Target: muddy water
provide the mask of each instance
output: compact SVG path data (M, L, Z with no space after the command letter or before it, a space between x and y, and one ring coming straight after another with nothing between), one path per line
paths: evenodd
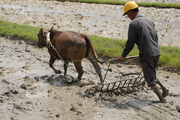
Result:
M47 28L51 28L53 25L56 29L64 31L71 30L78 32L84 33L89 35L93 35L112 38L116 38L126 40L127 38L128 25L130 21L127 17L122 17L123 9L123 5L111 5L97 4L75 3L69 2L47 1L33 1L29 2L27 1L19 0L12 2L6 0L0 1L0 12L1 20L9 21L15 23ZM171 8L166 9L152 8L153 7L148 8L140 7L140 13L150 19L155 23L157 32L159 37L159 41L160 45L167 45L176 46L180 47L180 10Z
M171 119L176 120L180 120L180 87L180 74L167 72L159 69L157 72L158 77L170 91L170 95L166 97L167 103L163 104L158 102L157 96L146 86L142 89L131 94L103 93L98 92L92 95L87 93L91 86L78 87L79 83L73 80L77 77L77 73L72 63L68 65L68 76L63 76L63 62L58 60L55 64L55 68L62 70L62 74L59 75L54 73L52 69L48 66L49 56L46 49L40 49L33 43L27 43L22 40L3 38L5 37L0 37L0 85L1 89L0 94L0 120L7 120L12 119L19 120L33 120L35 119L42 120L110 120L129 119L148 120L167 120ZM15 0L17 1L4 0L0 2L1 6L0 13L1 19L16 23L26 24L34 26L40 26L49 28L53 25L58 29L63 30L74 29L83 33L85 32L89 34L103 36L112 37L116 36L121 37L126 34L129 20L121 16L122 12L122 6L101 5L72 3L66 2L33 1ZM179 34L175 32L179 31L177 19L172 19L163 15L159 14L159 12L167 13L167 16L175 16L171 18L178 18L178 10L170 9L140 8L144 10L143 14L149 15L149 18L155 21L158 31L161 42L166 40L163 39L176 38ZM137 65L117 64L111 64L106 78L105 83L119 80L122 76L120 75L132 72L140 72L141 68ZM82 78L82 82L88 83L90 81L99 82L99 79L93 67L90 62L84 59L82 65L85 72ZM101 65L103 77L106 74L107 64ZM120 35L115 35L116 31L124 31L124 33ZM148 10L157 11L152 15ZM114 27L116 25L120 26L118 28ZM166 32L171 36L166 36ZM172 37L170 33L174 33ZM164 38L160 36L164 34ZM167 41L163 43L168 44ZM92 32L94 30L97 32ZM161 15L160 17L156 16Z
M35 119L42 120L93 120L107 120L111 119L115 120L124 119L136 119L141 120L148 119L152 120L157 119L169 120L170 119L178 120L180 112L179 106L180 104L180 92L179 88L180 84L180 75L177 73L173 73L157 70L158 77L170 91L170 95L166 97L167 103L163 104L158 102L157 96L145 85L144 89L128 94L103 93L97 92L94 95L86 93L91 89L92 85L89 86L79 87L79 83L73 80L77 77L77 73L72 63L68 65L68 76L63 76L63 62L59 61L55 62L55 68L62 70L62 74L59 75L54 73L52 69L48 66L49 56L45 48L41 49L32 43L26 44L23 40L11 39L0 37L0 85L1 89L0 94L0 120L7 120L11 119L22 120L26 119L29 120ZM105 83L121 80L122 74L131 73L129 72L136 73L141 71L141 68L137 65L117 64L111 64L106 78ZM96 83L100 82L99 78L90 62L84 59L82 63L83 69L85 71L81 81L87 83L90 81L94 81ZM107 65L105 64L100 66L102 69L103 78L105 76Z

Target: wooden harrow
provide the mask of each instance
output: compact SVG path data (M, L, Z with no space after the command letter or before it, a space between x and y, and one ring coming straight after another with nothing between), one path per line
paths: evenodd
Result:
M143 77L144 78L142 75L142 72L139 73L134 73L122 74L124 75L120 78L121 80L113 82L103 84L98 86L97 88L100 89L101 92L105 92L117 90L125 91L125 88L127 92L128 91L137 90L140 85L144 85ZM134 76L131 76L132 75Z
M118 91L125 93L132 93L130 92L136 91L143 87L145 85L144 76L142 74L142 70L141 72L131 73L122 74L122 76L120 76L120 80L113 82L107 83L96 85L92 87L91 87L89 92L93 93L98 92L112 92L117 90ZM115 62L117 62L117 58L113 59L110 59L109 62L108 68L105 75L104 80L104 82L107 75L108 70L110 66L110 63ZM133 56L131 57L127 57L126 59L136 58L139 56Z
M142 72L138 73L132 73L124 74L120 79L120 80L113 82L102 84L97 85L93 86L86 90L86 96L90 97L95 95L95 94L99 92L101 93L100 95L101 97L102 93L109 93L107 92L115 93L117 95L123 95L131 93L145 89L144 88L145 83L144 78L144 76L142 76Z

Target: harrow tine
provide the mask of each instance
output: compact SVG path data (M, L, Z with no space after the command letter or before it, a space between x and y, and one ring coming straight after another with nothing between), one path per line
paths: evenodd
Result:
M131 78L130 80L127 87L128 88L132 80Z
M134 86L138 78L137 77L134 81L133 86Z
M111 90L113 90L116 84L116 83L115 81Z
M106 71L106 74L105 74L103 82L105 81L107 74L110 66L110 62Z
M107 92L110 85L110 82L107 87Z
M123 89L127 81L126 79L122 87Z
M121 81L120 81L117 88L119 88L121 84Z
M138 79L141 75L142 77L142 71L141 71L138 77L137 77Z
M141 82L142 78L142 76L139 81L139 84Z
M101 93L104 86L104 84L102 84L101 91Z

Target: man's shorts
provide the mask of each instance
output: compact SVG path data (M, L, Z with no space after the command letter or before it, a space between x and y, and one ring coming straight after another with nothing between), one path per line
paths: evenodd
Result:
M152 57L142 61L141 64L141 65L143 72L145 80L148 84L149 87L151 87L155 85L156 83L157 85L157 81L156 70L155 69L157 65L159 58L159 56L155 56L153 57Z

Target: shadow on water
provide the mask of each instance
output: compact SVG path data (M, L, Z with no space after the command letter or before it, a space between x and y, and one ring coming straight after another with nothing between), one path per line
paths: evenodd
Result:
M30 73L26 75L26 77L31 78L33 78L37 81L42 80L42 81L51 85L60 87L67 86L78 86L78 81L71 76L58 75L54 74L50 75L46 75L40 76L34 73Z
M101 101L101 103L102 103L109 108L114 108L118 109L125 110L132 108L132 109L139 110L143 108L144 107L151 106L152 104L152 102L148 100L144 100L137 97L132 97L131 99L127 99L120 102L116 101L115 103L105 102L107 101Z

